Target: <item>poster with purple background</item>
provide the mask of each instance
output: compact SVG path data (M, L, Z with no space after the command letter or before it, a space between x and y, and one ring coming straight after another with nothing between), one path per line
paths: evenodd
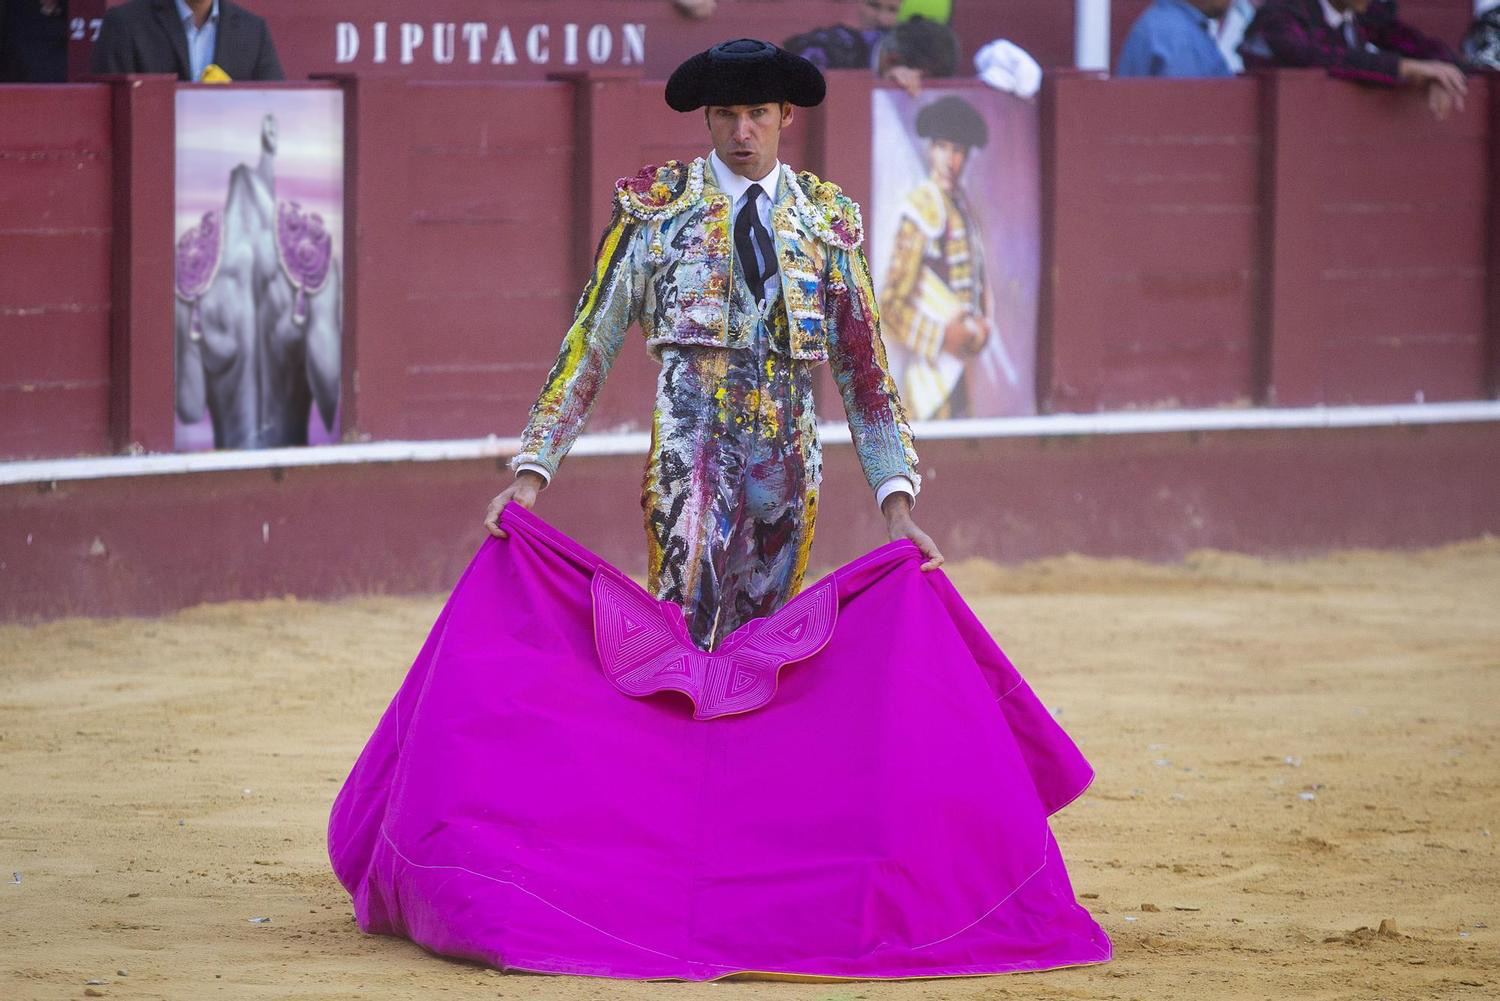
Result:
M320 444L338 440L342 342L343 152L343 93L335 88L299 89L184 86L177 92L175 226L177 236L174 303L176 448L183 451Z
M1035 365L1040 254L1039 120L1035 102L990 90L926 90L916 99L899 90L878 89L872 95L872 200L868 231L871 263L891 370L912 419L925 421L1035 414Z

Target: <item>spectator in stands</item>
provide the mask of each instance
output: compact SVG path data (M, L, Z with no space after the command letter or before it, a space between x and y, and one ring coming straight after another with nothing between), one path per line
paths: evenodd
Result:
M96 74L171 73L186 81L221 80L283 80L283 72L265 20L228 0L132 0L107 11L92 55L91 70Z
M1223 16L1230 7L1229 0L1155 0L1136 21L1125 39L1116 69L1116 75L1124 77L1223 77L1233 75L1215 41L1212 21Z
M1331 75L1373 85L1426 87L1430 109L1441 120L1451 111L1462 110L1467 85L1454 53L1441 41L1425 35L1399 20L1394 0L1266 0L1247 30L1240 48L1247 69L1282 67L1326 67Z
M879 44L875 56L875 69L878 75L901 86L912 96L919 94L924 80L952 77L957 69L959 47L956 35L945 25L918 16L902 22L886 34Z
M704 19L716 12L717 0L673 0L674 6L685 16L696 19Z
M1469 64L1477 69L1500 70L1500 0L1491 0L1477 10L1475 19L1463 38L1462 45L1463 54Z
M1255 15L1261 0L1229 0L1226 12L1217 19L1217 28L1214 35L1217 45L1231 71L1236 74L1243 72L1244 67L1243 60L1238 51L1246 30Z
M788 39L781 47L802 56L821 68L830 69L859 68L874 68L876 52L885 35L899 23L901 0L858 0L859 24L854 26L839 24L811 30Z
M902 22L880 36L873 49L869 49L865 34L849 26L839 25L814 30L788 39L783 47L823 68L871 68L882 78L898 84L914 96L918 94L924 81L953 76L958 66L958 41L952 30L945 25L918 16Z
M67 78L67 12L65 0L0 0L0 82L13 83L65 82Z

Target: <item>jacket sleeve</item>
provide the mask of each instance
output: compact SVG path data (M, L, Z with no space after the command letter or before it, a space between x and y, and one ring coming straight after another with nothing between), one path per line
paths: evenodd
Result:
M1283 6L1266 6L1259 11L1242 47L1242 53L1253 52L1259 42L1269 50L1271 63L1277 66L1297 68L1324 67L1333 76L1371 84L1394 86L1399 83L1399 56L1389 52L1374 52L1353 48L1330 39L1327 32L1316 31L1301 20L1291 8Z
M105 12L97 39L90 56L90 72L97 76L135 72L131 55L132 45L129 30L125 23L120 8L113 8Z
M266 21L262 20L256 63L251 78L257 81L278 81L284 79L284 72L279 60L269 25Z
M591 274L557 358L532 409L522 436L521 452L510 461L511 469L530 463L546 470L549 480L578 437L630 327L639 318L646 280L645 225L618 208L600 243Z
M1394 2L1382 2L1376 1L1360 19L1362 26L1373 43L1379 47L1408 58L1441 60L1457 64L1459 60L1456 54L1442 41L1424 34L1400 19Z
M855 449L872 490L894 476L905 476L919 489L918 462L906 413L889 371L880 331L880 318L864 252L858 247L848 251L831 247L826 307L830 368L842 396Z

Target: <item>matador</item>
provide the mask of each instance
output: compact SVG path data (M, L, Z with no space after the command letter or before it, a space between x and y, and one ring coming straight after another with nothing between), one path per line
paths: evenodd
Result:
M816 366L827 361L842 396L855 449L893 539L911 539L924 554L926 570L941 565L942 555L909 514L920 483L908 419L888 369L865 253L860 209L837 185L783 165L777 156L781 132L794 121L793 106L815 107L825 95L825 80L813 64L761 40L739 39L716 46L683 62L667 81L666 102L679 113L703 109L713 148L709 156L645 168L615 185L613 212L570 328L523 431L515 482L490 503L485 527L503 538L498 514L511 500L531 508L579 434L630 327L638 323L660 368L642 498L648 546L648 590L682 607L690 638L706 650L752 619L768 616L798 592L807 566L818 503L821 462L813 389Z

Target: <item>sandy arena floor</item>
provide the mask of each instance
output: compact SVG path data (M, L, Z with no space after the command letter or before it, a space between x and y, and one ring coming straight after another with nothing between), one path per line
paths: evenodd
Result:
M0 998L237 998L796 999L1415 999L1500 998L1500 738L1500 539L1415 554L1353 553L1292 564L1210 553L1173 568L1069 557L1011 569L975 563L954 567L953 578L1099 770L1091 792L1054 820L1077 890L1116 941L1117 960L1104 966L1011 977L900 983L806 984L638 984L503 974L430 956L404 941L360 936L323 852L327 807L435 615L437 599L367 599L328 604L287 601L202 607L162 620L77 621L0 629Z

